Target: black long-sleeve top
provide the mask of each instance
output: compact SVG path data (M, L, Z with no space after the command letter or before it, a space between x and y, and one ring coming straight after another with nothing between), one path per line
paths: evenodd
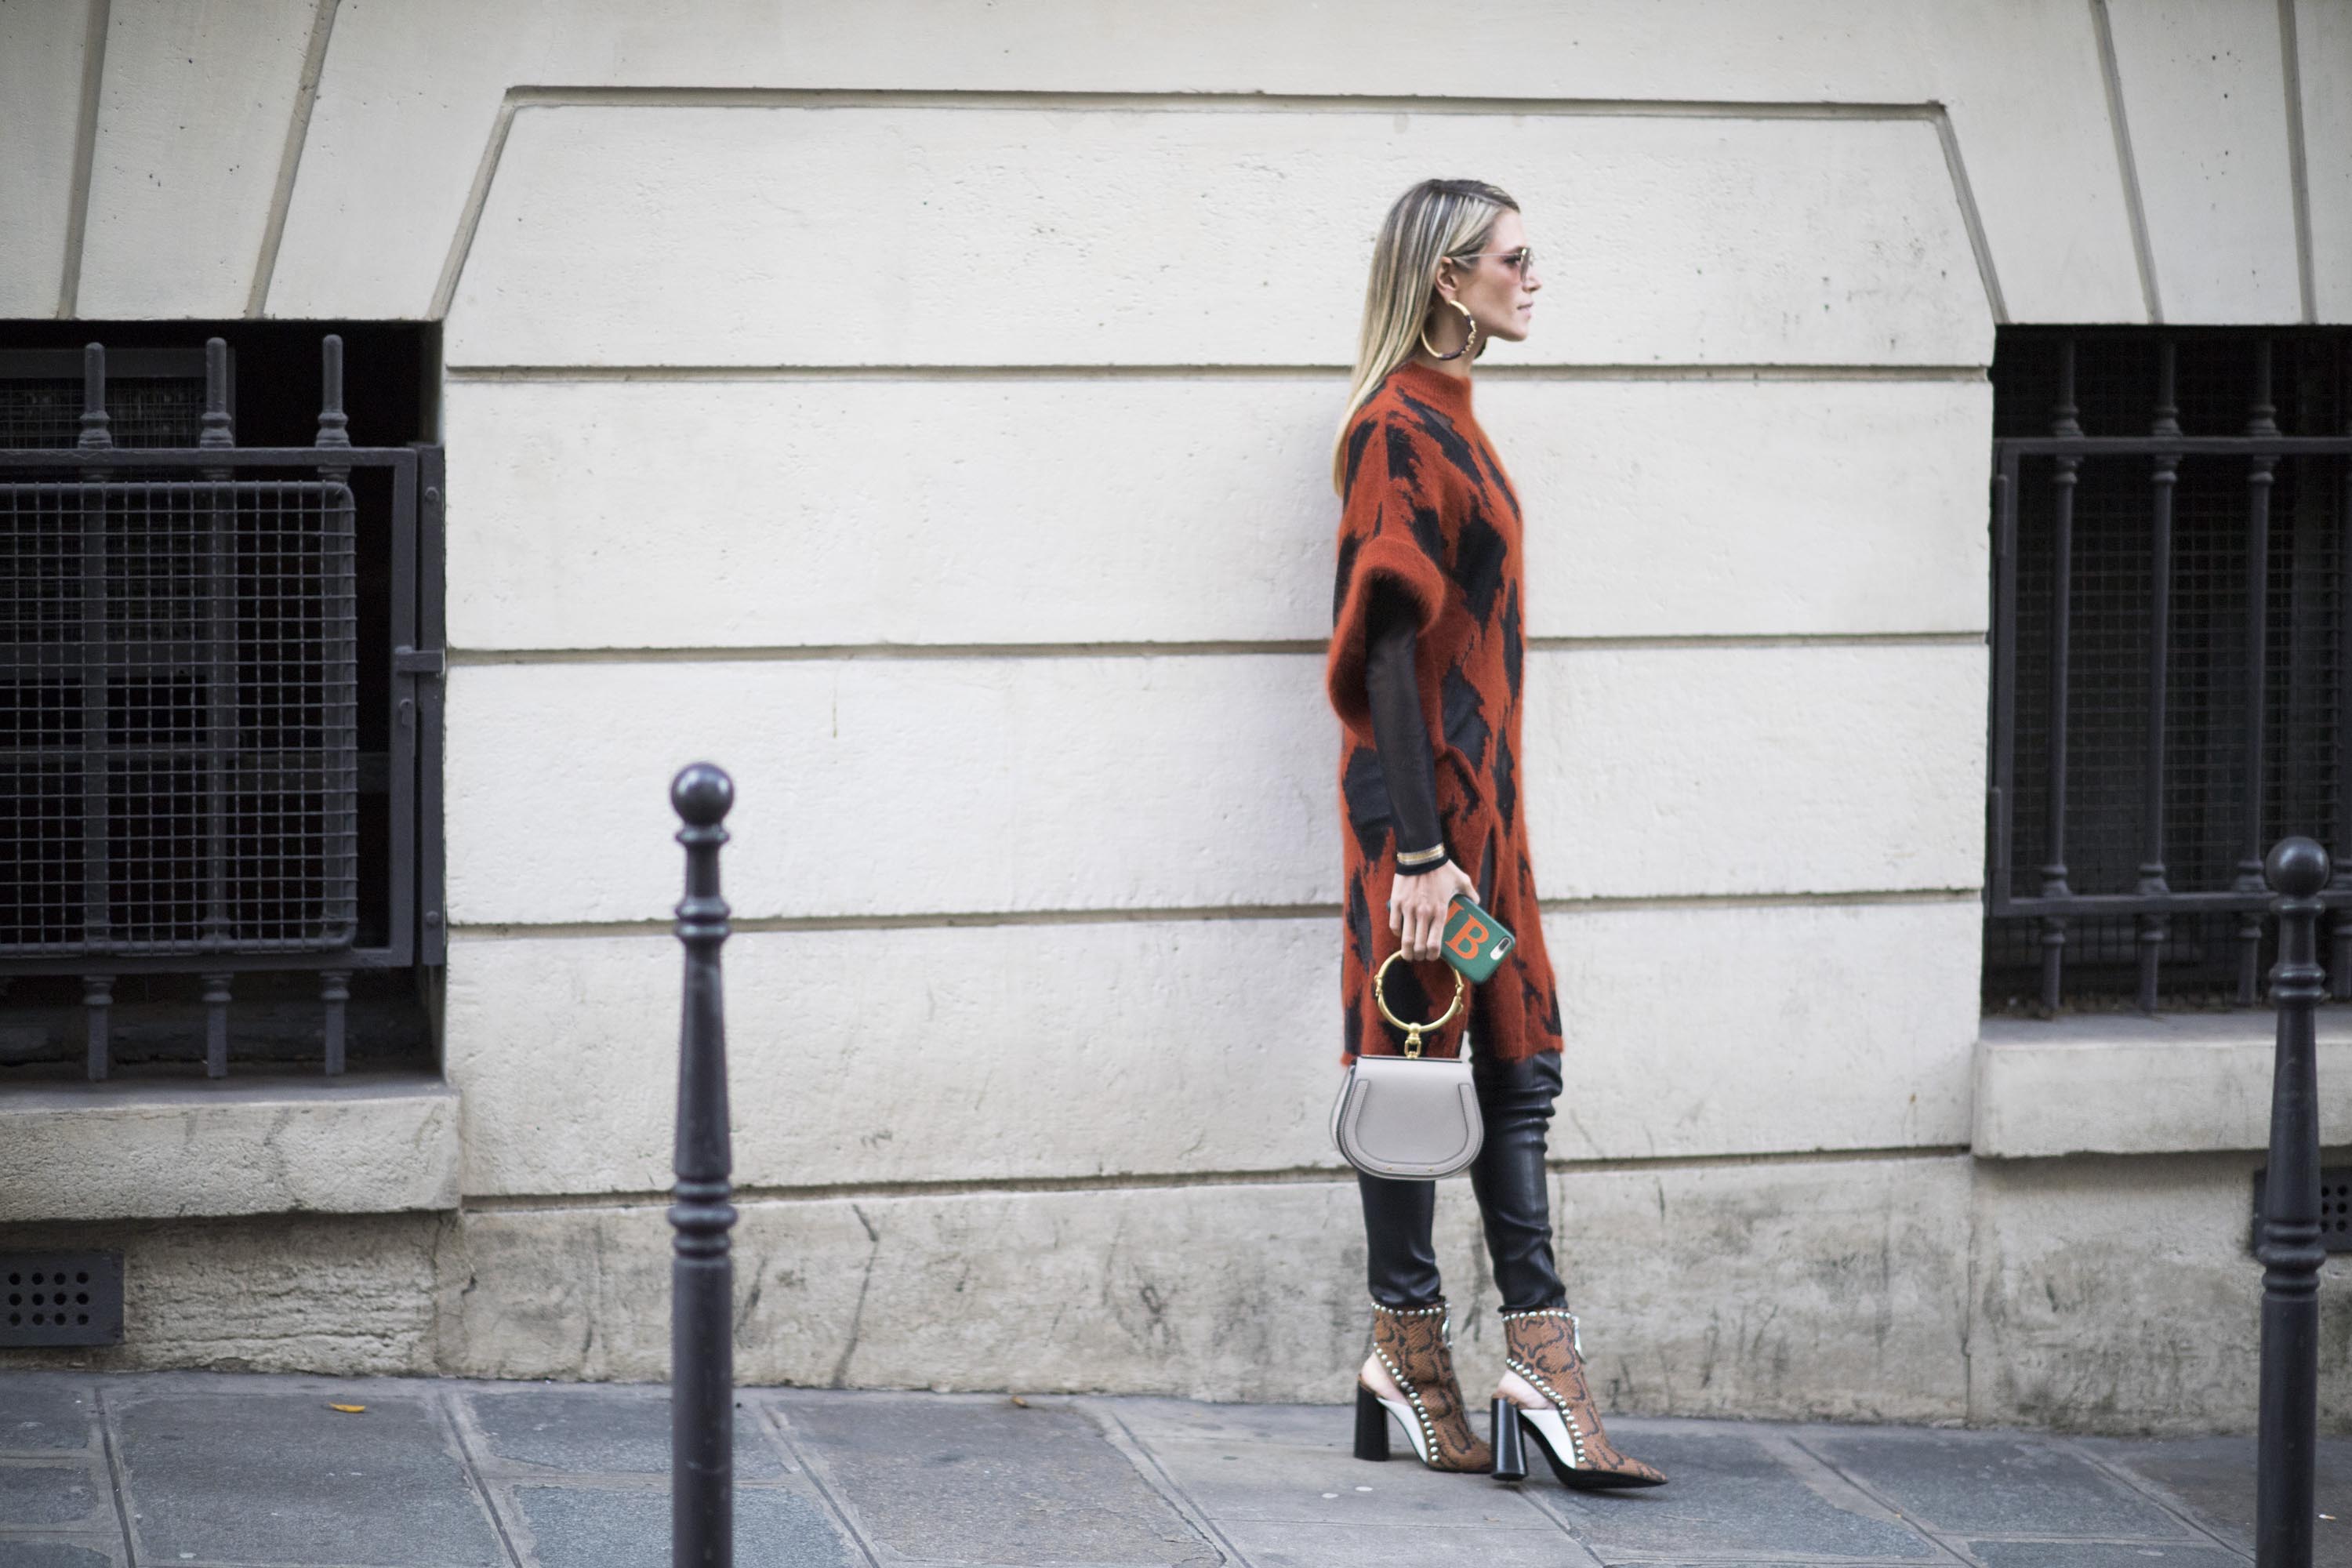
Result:
M1436 805L1433 755L1419 694L1415 665L1417 649L1416 614L1412 601L1399 588L1383 582L1373 590L1368 618L1365 680L1374 741L1391 805L1397 850L1410 862L1416 853L1443 846ZM1425 864L1400 866L1402 874L1423 874L1444 862L1435 858Z

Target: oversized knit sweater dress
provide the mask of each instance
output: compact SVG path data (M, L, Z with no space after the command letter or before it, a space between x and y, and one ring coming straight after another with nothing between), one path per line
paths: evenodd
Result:
M1402 842L1366 689L1378 613L1402 606L1412 616L1414 670L1423 726L1433 748L1436 826L1453 860L1475 879L1482 903L1517 936L1517 945L1476 994L1471 1014L1429 1039L1437 1055L1459 1051L1465 1026L1474 1026L1480 1052L1510 1061L1560 1049L1561 1026L1553 974L1544 944L1519 786L1525 610L1521 518L1517 496L1473 414L1469 382L1411 363L1391 374L1351 422L1347 435L1328 694L1344 726L1339 769L1346 869L1342 983L1346 1054L1398 1052L1404 1036L1381 1018L1370 994L1372 972L1398 945L1385 917L1397 852L1425 846ZM1397 967L1386 986L1391 1007L1406 1019L1432 1018L1452 994L1453 971L1435 962Z

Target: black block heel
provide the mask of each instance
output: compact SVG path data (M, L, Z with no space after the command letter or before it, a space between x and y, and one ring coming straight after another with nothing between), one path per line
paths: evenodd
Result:
M1360 1382L1357 1392L1355 1416L1354 1456L1358 1460L1384 1461L1390 1458L1389 1415L1377 1395Z
M1524 1480L1528 1470L1517 1405L1507 1397L1497 1396L1492 1403L1490 1419L1490 1436L1494 1458L1492 1475L1497 1481L1517 1482Z

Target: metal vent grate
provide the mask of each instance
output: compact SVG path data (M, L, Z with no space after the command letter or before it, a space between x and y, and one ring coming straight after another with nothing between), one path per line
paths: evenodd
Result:
M101 1345L120 1342L123 1335L122 1254L110 1251L0 1253L0 1347Z
M2319 1212L2322 1247L2327 1253L2352 1253L2352 1167L2329 1167L2321 1169ZM2267 1170L2254 1172L2252 1221L2250 1247L2258 1247L2260 1242Z

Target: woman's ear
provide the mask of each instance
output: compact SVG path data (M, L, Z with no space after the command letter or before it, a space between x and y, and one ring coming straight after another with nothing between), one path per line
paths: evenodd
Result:
M1453 301L1460 282L1454 275L1454 265L1451 258L1441 258L1433 287L1440 299L1449 302Z

